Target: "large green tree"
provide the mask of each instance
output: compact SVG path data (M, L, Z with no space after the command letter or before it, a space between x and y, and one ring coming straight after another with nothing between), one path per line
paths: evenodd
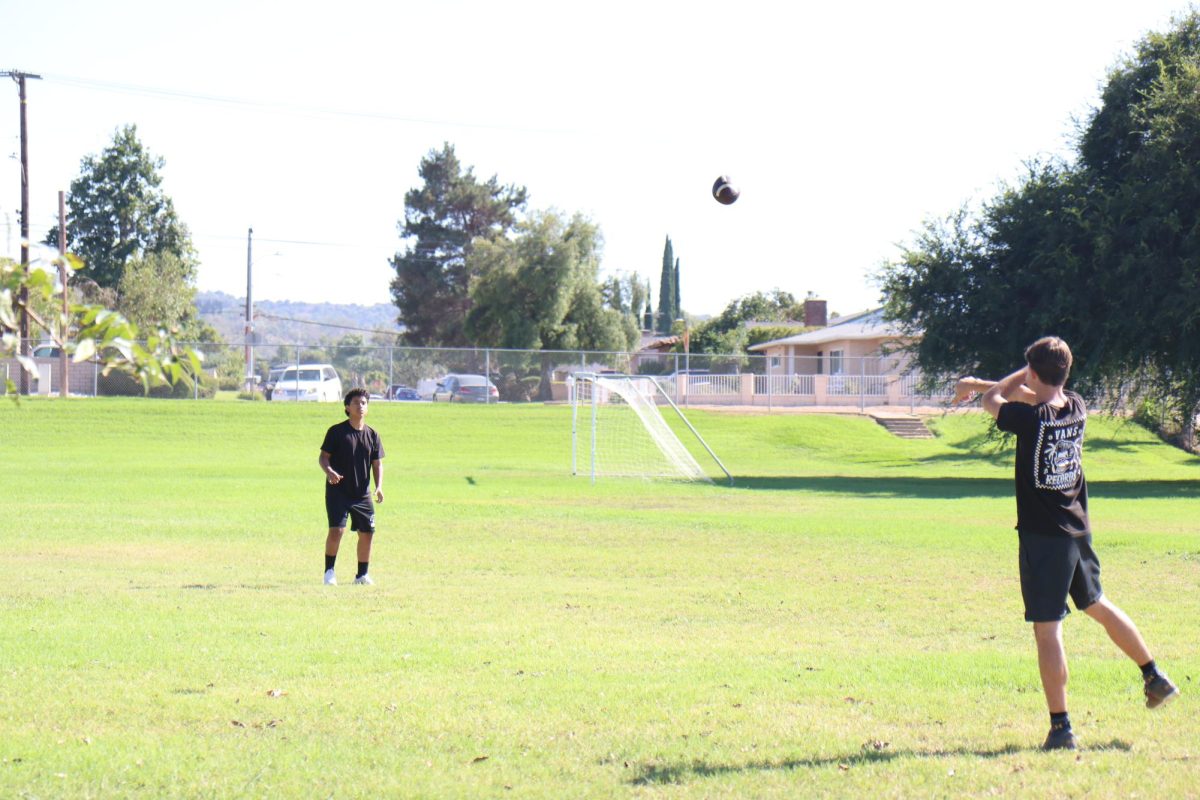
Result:
M649 286L643 283L641 277L632 273L614 274L601 282L601 289L604 305L631 317L632 324L640 328L643 316L649 301Z
M405 217L399 228L402 239L414 241L406 252L396 254L390 262L397 273L391 284L392 295L399 312L399 321L405 326L404 341L411 346L465 346L469 342L464 326L472 304L470 292L473 276L467 257L478 243L500 240L512 230L526 201L526 188L501 185L496 176L482 182L476 179L470 166L464 170L452 145L446 142L440 150L432 150L420 163L419 174L424 184L405 195Z
M553 211L536 213L518 226L516 237L478 243L469 259L472 272L480 276L472 292L473 306L467 320L467 332L473 343L496 347L518 349L627 351L637 343L638 333L635 316L622 299L612 297L599 279L601 239L597 226L578 214L568 219Z
M784 323L803 318L804 305L788 292L776 289L769 292L755 292L731 301L721 313L693 329L690 334L690 353L729 354L743 353L748 345L752 344L750 331L746 327L747 321Z
M1134 54L1111 74L1102 96L1102 105L1081 134L1080 165L1098 205L1099 237L1103 245L1098 273L1106 291L1119 300L1106 318L1106 359L1168 399L1169 412L1181 425L1183 446L1197 450L1195 422L1200 412L1200 12L1194 11L1177 20L1167 33L1151 33L1140 42Z
M920 365L931 374L947 375L975 371L998 375L1013 368L1024 345L1047 332L1062 335L1076 354L1075 381L1099 394L1102 386L1110 396L1137 390L1164 398L1182 430L1182 445L1195 450L1195 420L1200 408L1200 16L1193 12L1176 21L1169 32L1149 34L1109 75L1098 107L1081 126L1077 142L1077 158L1071 162L1031 165L1025 177L971 214L964 209L940 222L927 223L915 242L879 272L888 316L921 338L915 350Z
M467 333L476 343L495 347L549 351L564 350L629 351L640 337L635 313L625 305L624 292L618 291L616 298L599 279L601 239L598 227L578 214L568 219L554 212L539 212L520 224L515 238L480 242L469 257L472 272L481 275L472 292L473 306L467 320ZM550 399L551 371L560 359L545 351L541 357L539 399ZM643 298L632 294L628 299L640 303Z
M82 159L80 174L71 184L67 197L68 217L66 226L68 249L82 260L86 268L84 276L101 287L118 288L129 260L157 254L170 254L186 267L189 279L194 277L197 261L188 230L178 217L172 201L161 188L163 159L152 155L138 139L136 126L129 125L117 130L110 145L98 155L90 155ZM47 237L48 244L57 245L57 231L51 231Z
M141 329L148 330L157 327L182 330L198 324L198 315L194 302L196 290L192 284L192 268L175 254L156 252L133 258L127 262L117 288L118 310Z

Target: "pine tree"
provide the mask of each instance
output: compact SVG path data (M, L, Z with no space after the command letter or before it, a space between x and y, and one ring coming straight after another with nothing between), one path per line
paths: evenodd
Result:
M405 194L405 217L400 227L402 239L416 240L405 253L397 253L391 262L397 273L391 284L393 300L406 327L405 344L421 346L464 346L470 344L463 328L472 303L469 293L473 277L466 260L477 242L502 240L515 226L526 201L526 188L500 184L496 175L485 181L477 179L471 167L463 168L452 145L447 141L440 150L431 150L420 163L419 174L425 183Z

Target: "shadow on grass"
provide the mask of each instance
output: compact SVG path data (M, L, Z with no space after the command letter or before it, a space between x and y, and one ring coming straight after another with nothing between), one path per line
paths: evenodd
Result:
M959 499L969 497L1003 498L1015 495L1013 481L1009 478L952 478L882 477L878 478L834 476L739 476L735 477L735 489L764 491L804 491L858 496L927 499ZM1128 481L1088 481L1089 494L1093 497L1125 499L1166 498L1200 498L1200 480L1132 480Z
M875 764L883 764L900 759L934 759L965 758L988 759L1024 753L1042 753L1041 747L1008 745L1004 747L992 749L959 748L944 750L886 750L866 749L840 756L751 761L740 764L713 764L698 760L674 764L653 763L638 766L638 772L629 782L634 785L651 785L678 784L694 778L707 778L730 774L761 771L788 771L808 769L825 769L833 767L844 770ZM1132 743L1115 739L1108 742L1082 747L1077 752L1132 751ZM1045 753L1047 758L1062 757L1064 753Z
M879 478L835 476L747 476L735 475L735 487L739 489L774 491L796 490L822 493L882 497L936 499L953 499L967 497L1004 497L1013 495L1012 479L984 478L913 478L909 477Z

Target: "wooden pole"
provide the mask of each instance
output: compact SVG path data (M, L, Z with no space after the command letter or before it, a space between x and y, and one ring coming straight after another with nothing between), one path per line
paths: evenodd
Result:
M70 326L68 280L66 251L65 198L65 194L61 189L58 193L59 217L59 234L58 238L60 279L62 294L62 306L60 328L60 397L67 398L69 390L69 362L67 353L66 344L70 337Z

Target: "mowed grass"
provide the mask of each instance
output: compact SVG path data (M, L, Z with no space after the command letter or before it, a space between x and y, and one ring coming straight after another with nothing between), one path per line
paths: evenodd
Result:
M1023 622L1017 579L1010 451L996 449L979 414L936 419L937 440L903 442L861 417L689 413L738 480L735 488L629 480L591 482L569 476L569 410L563 407L485 407L376 403L368 417L385 441L387 502L379 509L371 588L353 586L353 537L343 542L338 587L322 587L323 483L315 461L325 427L341 419L341 407L172 401L36 400L0 404L0 475L4 512L0 593L0 797L780 797L1200 796L1200 728L1195 711L1200 679L1200 460L1163 445L1139 428L1093 417L1085 458L1106 592L1131 614L1185 695L1160 713L1143 709L1138 672L1083 614L1072 614L1064 626L1072 671L1071 710L1085 749L1076 754L1038 752L1047 724L1029 626Z

